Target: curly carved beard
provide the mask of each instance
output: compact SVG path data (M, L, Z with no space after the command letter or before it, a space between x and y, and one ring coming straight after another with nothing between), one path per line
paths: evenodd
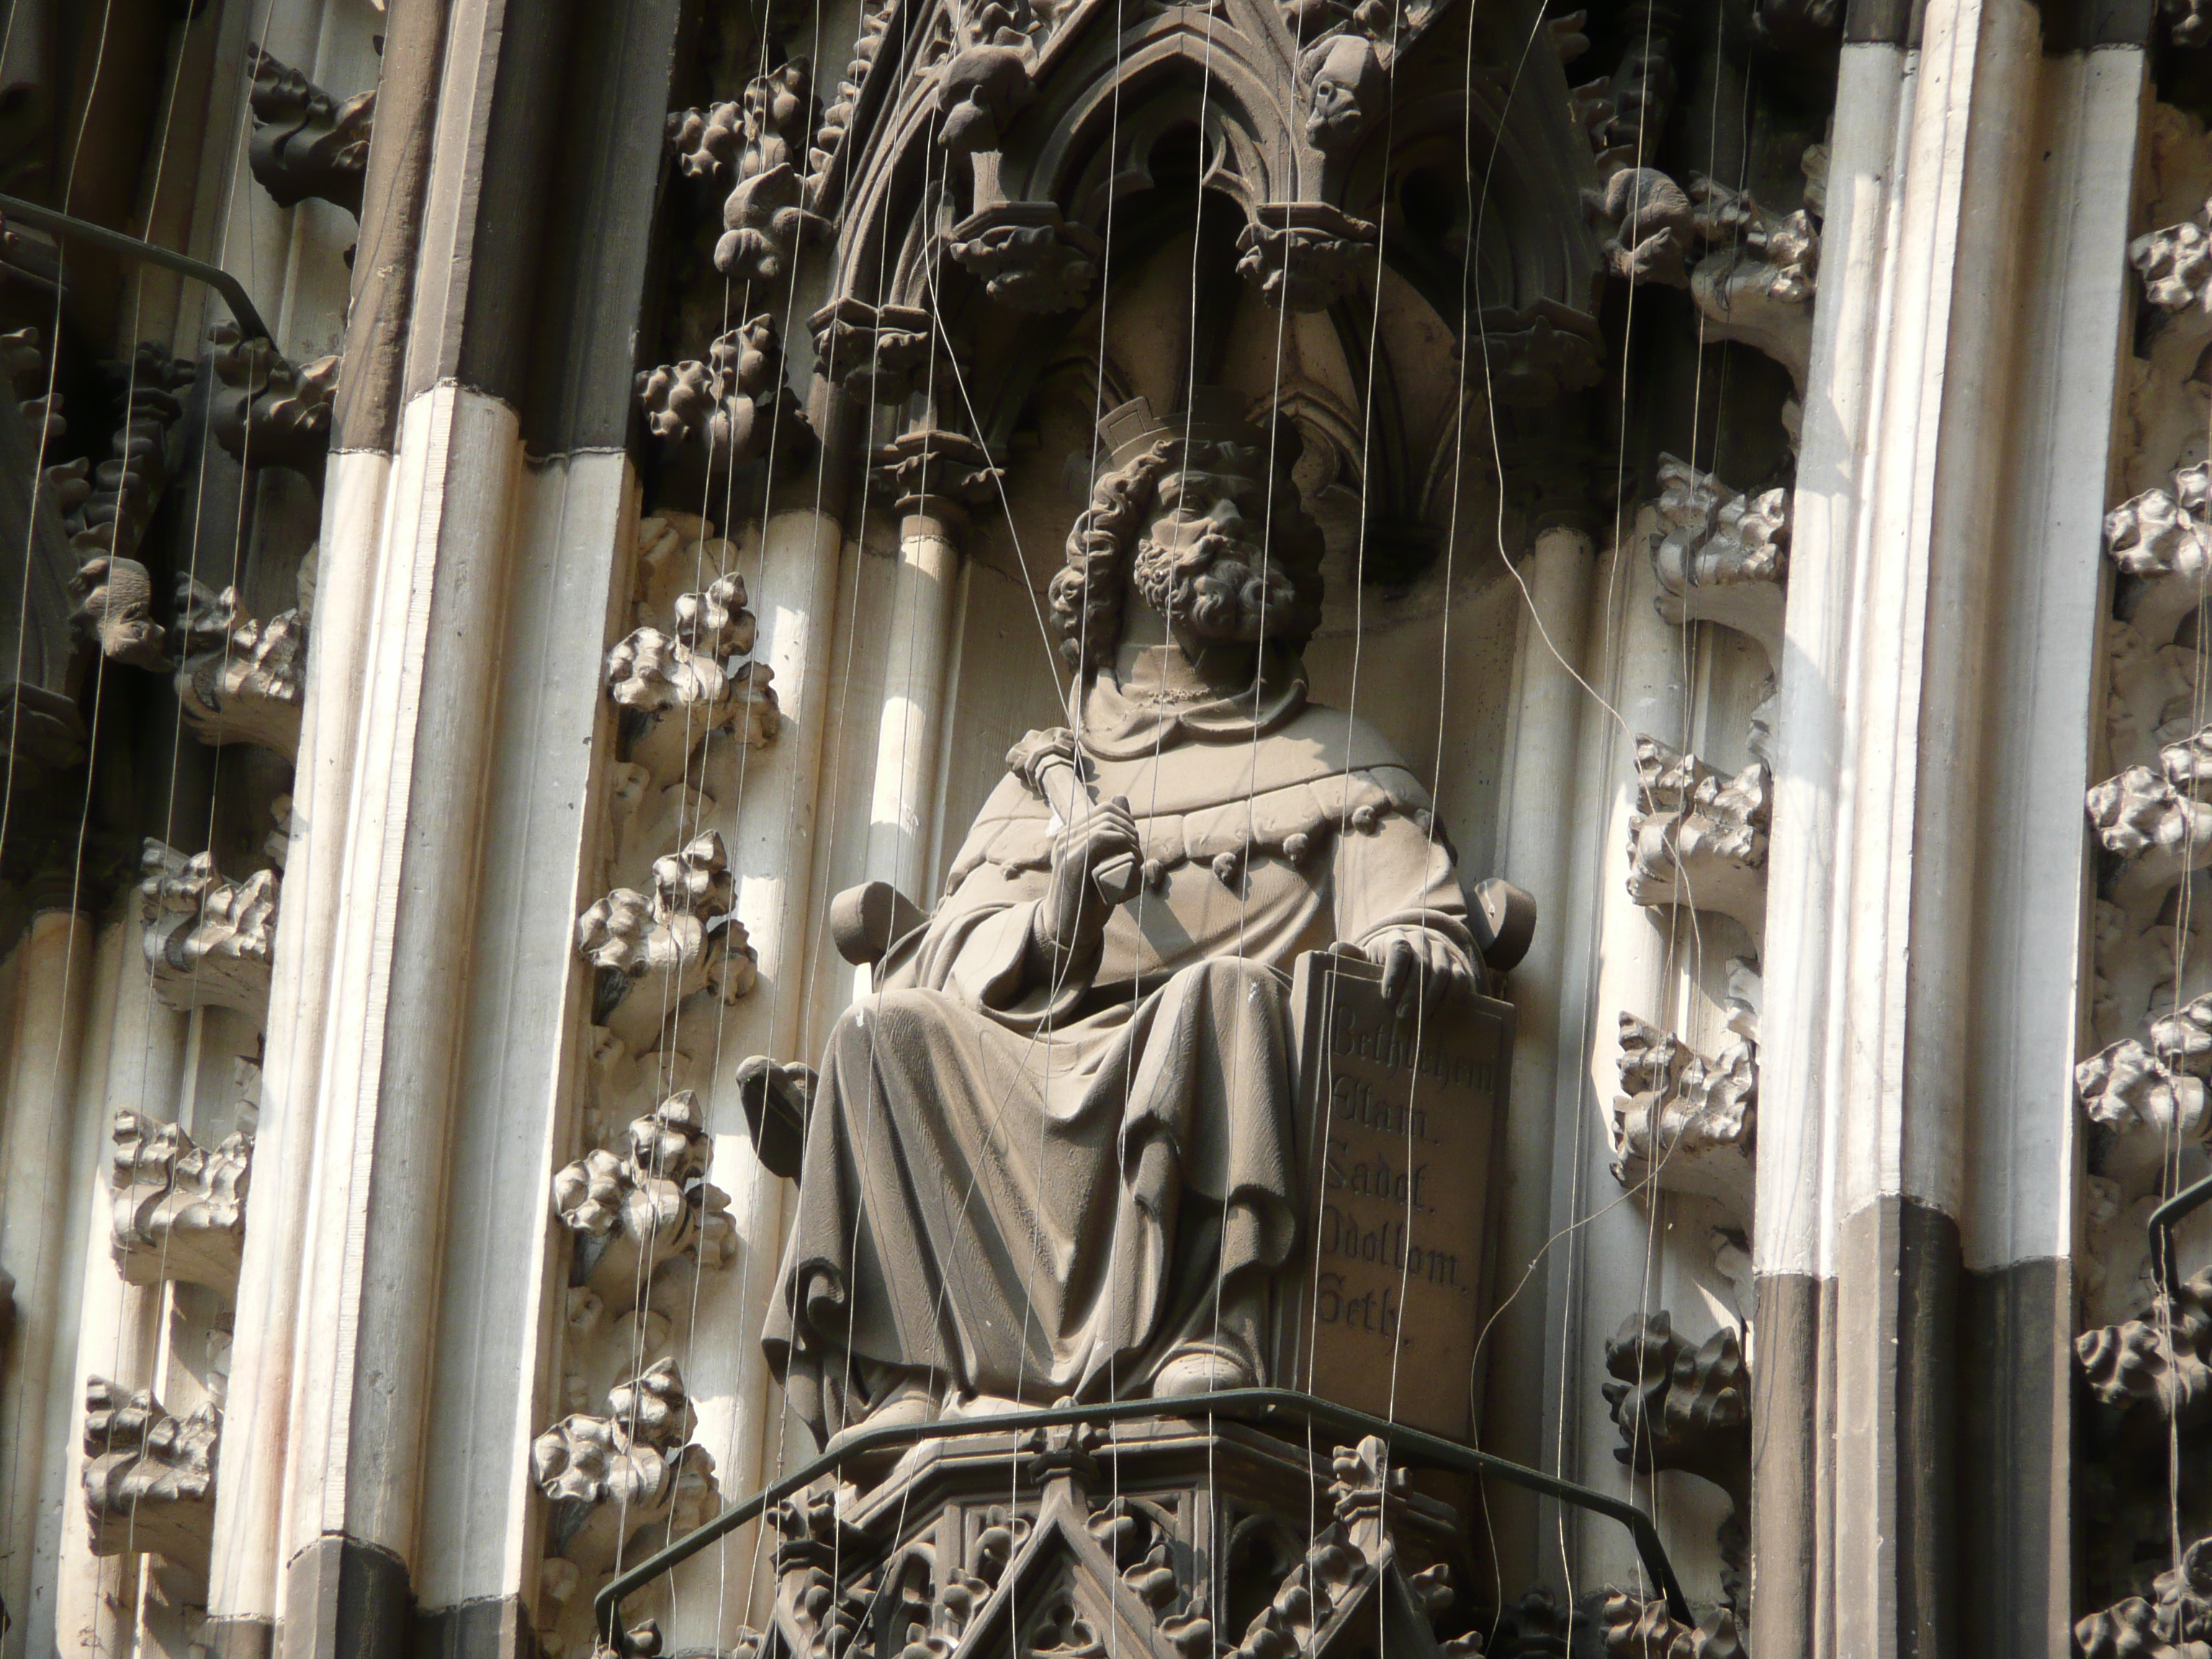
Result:
M1279 562L1267 564L1259 542L1210 533L1190 544L1170 546L1147 536L1139 544L1133 575L1138 591L1152 609L1203 639L1255 642L1268 635L1281 636L1292 623L1297 602L1296 587Z

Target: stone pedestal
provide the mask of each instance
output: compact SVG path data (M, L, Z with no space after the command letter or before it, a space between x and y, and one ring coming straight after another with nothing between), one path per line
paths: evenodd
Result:
M903 1655L1120 1656L1120 1659L1210 1659L1224 1647L1247 1653L1388 1651L1395 1659L1442 1659L1453 1633L1474 1626L1475 1607L1451 1588L1472 1583L1459 1548L1460 1517L1443 1503L1407 1492L1375 1440L1333 1451L1236 1425L1159 1418L1103 1429L1066 1428L932 1443L911 1450L871 1489L818 1487L776 1510L775 1645L793 1655L890 1659Z

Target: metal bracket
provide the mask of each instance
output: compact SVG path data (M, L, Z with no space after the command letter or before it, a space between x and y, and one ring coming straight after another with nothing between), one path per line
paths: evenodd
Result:
M2154 1209L2146 1225L2154 1281L2154 1290L2160 1295L2171 1296L2175 1286L2178 1269L2173 1258L2172 1230L2184 1218L2212 1200L2212 1176L2208 1176L2178 1193Z
M1113 1422L1144 1417L1224 1418L1269 1425L1288 1419L1355 1437L1377 1436L1391 1446L1395 1462L1496 1478L1619 1522L1628 1528L1644 1567L1663 1594L1672 1617L1689 1627L1695 1620L1650 1516L1634 1504L1554 1478L1448 1439L1292 1389L1252 1387L1163 1400L1127 1400L860 1430L836 1450L825 1453L765 1489L732 1504L693 1532L618 1576L594 1597L594 1619L600 1641L616 1654L630 1652L619 1623L619 1604L629 1595L841 1465L844 1460L936 1439L1016 1432L1043 1427Z
M238 280L219 268L92 222L6 195L0 195L0 214L34 228L76 239L108 251L145 260L185 275L214 289L228 307L245 339L273 340L273 337Z

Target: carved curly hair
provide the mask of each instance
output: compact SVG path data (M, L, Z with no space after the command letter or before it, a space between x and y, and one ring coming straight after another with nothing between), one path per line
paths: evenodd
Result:
M1194 470L1250 473L1265 467L1264 452L1252 447L1164 437L1096 482L1090 503L1069 531L1064 564L1050 582L1048 598L1063 658L1079 674L1110 663L1121 635L1124 580L1164 479L1180 465ZM1286 466L1277 466L1273 482L1267 577L1231 562L1219 567L1219 575L1237 578L1235 593L1212 594L1209 611L1241 607L1239 617L1210 617L1206 632L1218 636L1267 640L1295 649L1304 645L1320 623L1322 544L1318 528L1306 514Z

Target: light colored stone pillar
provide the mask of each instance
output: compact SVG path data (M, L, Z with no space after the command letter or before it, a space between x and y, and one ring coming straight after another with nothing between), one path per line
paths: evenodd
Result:
M91 921L73 910L51 909L35 915L16 952L17 994L5 1051L10 1059L0 1136L0 1268L13 1280L14 1328L0 1362L0 1590L20 1634L11 1637L11 1652L46 1651L53 1640L55 1569L60 1518L47 1496L61 1488L75 1460L65 1439L70 1414L65 1392L54 1381L70 1373L76 1340L76 1296L63 1296L79 1260L66 1196L76 1127L82 1051L95 984L95 933Z
M1765 1655L1944 1652L1959 1639L1942 1612L1953 1590L1957 1395L1953 1369L1965 1161L1966 1026L1972 1008L1979 800L1960 781L1976 775L1989 710L1982 693L2016 307L1989 302L2016 284L2039 45L2036 12L2021 0L1942 0L1926 9L1918 53L1879 46L1846 47L1829 188L1834 276L1819 313L1784 654L1771 890L1786 904L1767 930L1778 945L1761 1028L1772 1040L1763 1079L1758 1206L1760 1333L1756 1419L1753 1650Z
M263 1103L236 1312L230 1395L219 1466L210 1608L216 1629L252 1636L239 1653L264 1652L277 1612L280 1512L315 1144L314 1108L330 1003L331 969L349 914L342 903L344 841L361 712L358 696L374 606L372 586L391 471L391 456L374 451L334 453L327 464L319 580L283 902L278 909L263 1081Z
M1492 1297L1499 1309L1486 1346L1487 1389L1480 1428L1485 1449L1532 1466L1542 1463L1548 1448L1543 1393L1528 1383L1546 1372L1549 1271L1540 1256L1550 1235L1553 1122L1565 1012L1575 1004L1564 977L1573 896L1574 842L1559 831L1564 811L1575 796L1578 750L1587 722L1605 722L1576 677L1583 668L1596 562L1590 538L1576 529L1556 528L1542 532L1518 569L1528 592L1520 618L1496 865L1498 874L1529 892L1537 901L1539 922L1528 954L1513 974L1516 1028L1504 1147L1498 1258ZM1496 1482L1487 1491L1504 1583L1518 1587L1536 1580L1541 1545L1535 1496Z
M520 478L507 574L490 625L496 672L485 690L482 848L467 902L474 915L465 977L447 988L459 1006L451 1123L435 1159L444 1168L443 1222L418 1217L419 1233L444 1243L429 1264L436 1315L420 1365L435 1379L419 1403L423 1474L418 1530L409 1551L417 1606L441 1621L441 1639L482 1651L520 1643L514 1623L535 1594L541 1510L531 1483L527 1446L548 1419L547 1358L562 1304L547 1212L566 1100L589 1056L585 1016L591 972L573 949L573 919L592 896L584 891L605 768L614 763L598 643L626 620L629 556L635 538L635 479L623 454L603 451L550 461Z
M1983 1495L1981 1517L1960 1529L1963 1616L1994 1652L2067 1652L2072 1624L2070 1527L2075 1288L2071 1259L2080 1206L2081 1118L2071 1073L2084 1002L2094 866L2084 856L2078 776L2091 777L2104 676L2102 522L2124 387L2120 369L2132 319L2125 264L2146 70L2141 48L2109 46L2041 60L2034 102L2045 122L2021 185L2030 202L2009 461L1996 523L1987 699L1996 711L1978 788L1984 832L1969 1066L1960 1321L1961 1421L1961 1489Z
M295 1339L283 1542L286 1652L329 1651L341 1607L364 1597L404 1607L433 1401L430 1356L446 1209L447 1140L457 1091L500 654L521 453L516 414L501 400L442 381L406 405L374 576L367 644L356 686L360 717L352 795L344 829L338 933L317 1097L313 1185L301 1249L307 1272ZM398 1636L386 1631L363 1637L376 1648Z
M925 907L933 896L935 872L927 867L934 826L939 726L945 700L959 559L953 528L945 518L919 512L903 518L891 611L880 647L887 663L877 733L866 866L867 879L889 881Z
M85 1385L94 1375L143 1387L154 1377L165 1296L161 1286L126 1284L113 1261L111 1194L106 1168L112 1113L119 1108L157 1119L173 1119L186 1094L192 1017L165 1007L153 997L134 906L103 941L100 974L112 1004L106 1032L106 1084L88 1123L76 1126L79 1138L90 1139L82 1158L88 1167L79 1255L72 1268L82 1285L70 1402L70 1469L80 1469ZM84 1508L74 1492L64 1491L54 1625L64 1653L87 1632L86 1650L104 1655L125 1652L134 1611L137 1561L92 1556Z
M760 631L754 657L772 665L784 723L775 743L745 755L738 798L725 805L738 915L758 956L759 982L751 994L726 1011L713 1052L708 1123L716 1139L711 1178L731 1194L739 1255L702 1297L683 1371L701 1419L695 1439L713 1453L725 1502L764 1485L781 1454L781 1394L769 1375L759 1340L781 1255L789 1183L766 1173L754 1156L734 1079L738 1062L754 1053L812 1062L802 1048L807 1016L803 981L810 923L827 901L811 884L827 713L836 690L830 674L842 531L828 516L799 510L770 516L762 538L757 580L747 574ZM679 1573L670 1647L725 1646L751 1614L755 1534L748 1528Z

